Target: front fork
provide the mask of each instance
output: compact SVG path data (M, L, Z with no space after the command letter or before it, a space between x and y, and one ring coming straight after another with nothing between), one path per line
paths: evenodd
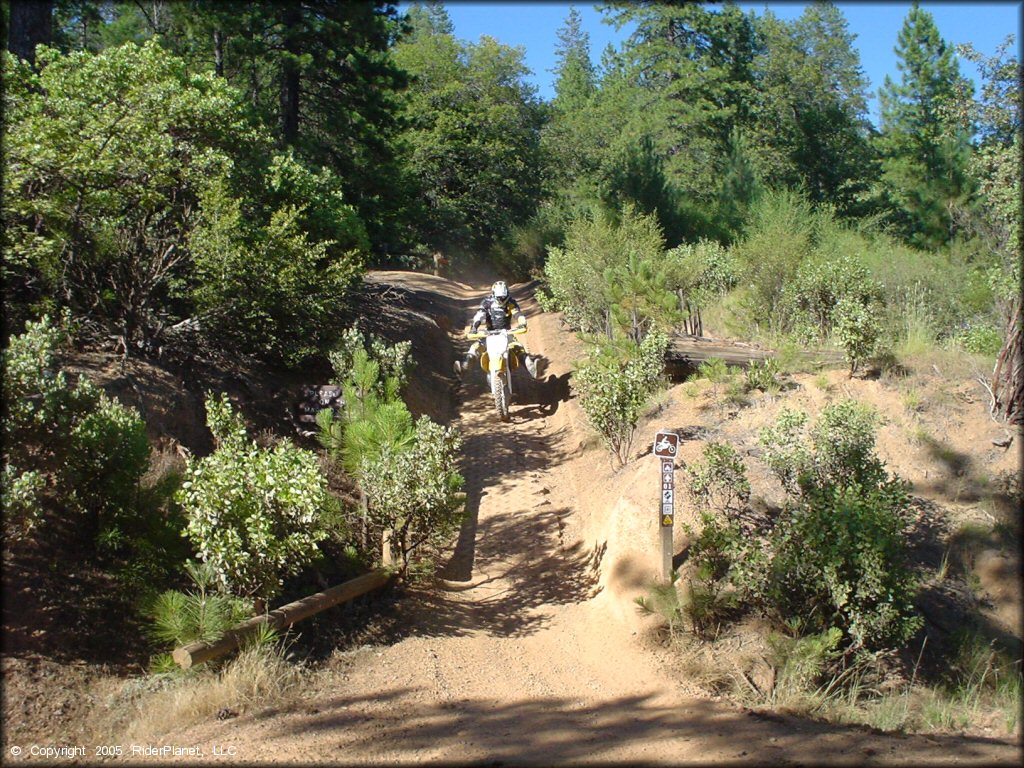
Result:
M512 384L511 367L508 358L509 356L507 352L499 362L497 369L488 370L487 375L488 388L493 390L493 376L503 371L505 372L505 385L510 396L512 395Z

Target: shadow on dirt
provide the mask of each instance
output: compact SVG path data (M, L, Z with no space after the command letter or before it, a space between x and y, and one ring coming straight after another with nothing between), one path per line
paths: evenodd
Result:
M375 599L365 610L372 612L372 631L361 633L349 627L352 637L341 645L370 641L390 645L409 637L459 637L481 632L500 637L526 637L545 627L550 619L535 609L549 606L582 603L597 595L603 547L590 551L580 541L564 546L561 535L570 509L541 506L540 510L530 508L525 506L490 516L480 527L473 580L452 578L452 570L459 566L458 553L439 575L442 581L412 584ZM473 590L476 599L463 600L460 593Z
M917 483L916 491L957 503L981 501L988 493L986 478L979 475L975 459L967 454L956 451L943 441L926 435L922 437L928 456L941 467L937 477L929 484Z
M994 532L970 529L953 531L939 505L927 499L913 497L911 503L912 523L906 534L908 561L932 574L945 573L941 576L934 576L921 584L914 600L915 606L925 620L924 629L909 647L919 649L925 641L929 652L923 656L920 671L921 679L939 681L948 678L950 661L956 657L959 645L968 634L977 633L993 648L1006 651L1018 660L1021 656L1022 648L1020 639L991 619L984 611L986 597L970 585L970 569L963 554L990 546L1015 545L1010 541L998 541ZM979 534L979 541L966 543L964 539Z
M477 580L426 590L415 596L421 618L409 625L408 636L460 636L480 631L499 637L522 637L534 633L546 625L549 619L533 610L541 607L585 602L597 594L601 553L588 550L581 541L562 547L560 536L566 518L571 512L565 509L520 510L491 517L480 529L481 543L476 566ZM469 602L450 598L455 594L471 589L482 597Z
M572 397L570 385L571 373L567 372L560 376L550 375L545 378L534 381L522 376L514 401L512 412L512 420L529 420L546 418L555 414L561 403L566 402Z
M927 763L954 753L960 762L989 762L998 755L1012 764L1019 755L1017 746L1000 740L947 735L923 737L888 736L872 729L835 725L729 708L709 700L687 709L657 705L651 695L626 696L583 707L578 698L538 698L500 705L490 698L433 702L421 700L418 689L389 689L366 697L339 696L319 704L320 710L290 718L274 739L317 734L322 742L336 744L337 753L317 754L322 761L343 760L354 755L381 755L381 738L387 739L386 751L394 762L429 754L479 760L482 755L489 765L560 764L635 756L628 763L642 765L645 748L667 736L680 742L699 742L702 756L745 764L818 764L828 758L855 763L876 759Z

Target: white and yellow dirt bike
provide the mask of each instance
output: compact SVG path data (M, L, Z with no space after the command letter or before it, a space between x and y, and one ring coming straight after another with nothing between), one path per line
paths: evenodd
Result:
M516 336L525 334L527 329L524 325L511 329L471 332L467 332L466 337L473 340L484 340L484 349L480 356L480 363L487 376L488 384L494 400L495 406L502 421L509 421L509 407L513 393L511 371L519 366L522 347L516 353L511 351Z

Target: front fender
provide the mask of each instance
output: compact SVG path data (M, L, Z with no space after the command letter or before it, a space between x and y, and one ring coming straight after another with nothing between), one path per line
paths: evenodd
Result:
M482 359L482 364L484 369L492 373L498 373L505 370L506 362L504 356L497 356L492 360L485 352Z

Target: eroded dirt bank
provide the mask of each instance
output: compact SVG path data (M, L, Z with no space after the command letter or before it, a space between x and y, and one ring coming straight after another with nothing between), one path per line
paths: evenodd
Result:
M576 343L553 315L541 315L534 301L513 288L531 318L528 346L549 360L543 382L523 388L513 405L511 425L497 424L481 375L467 377L456 404L457 422L464 435L469 517L436 583L415 589L398 605L399 632L395 642L351 651L321 690L288 711L270 710L167 734L161 743L200 748L203 762L218 761L368 764L457 763L559 764L604 762L673 764L740 761L762 764L871 764L1018 763L1021 748L1007 740L950 736L897 736L754 713L700 697L672 677L668 652L652 646L648 626L629 608L632 597L655 572L658 558L645 556L656 530L651 521L633 515L625 486L643 481L650 456L632 473L613 476L600 449L589 443L567 385ZM426 276L386 272L372 279L414 289L417 313L451 322L461 309L467 316L482 290ZM449 363L455 354L451 348L420 352Z

